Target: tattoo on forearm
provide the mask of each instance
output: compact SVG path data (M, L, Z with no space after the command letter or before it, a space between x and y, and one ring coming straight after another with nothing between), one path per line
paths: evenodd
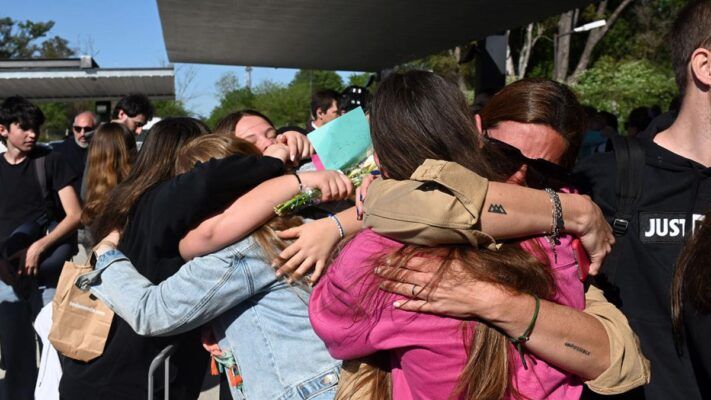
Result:
M572 343L566 342L565 341L564 345L569 348L585 355L588 356L592 353L591 352L583 348Z
M506 215L507 213L505 209L502 204L498 204L492 203L487 211L491 213L502 214Z

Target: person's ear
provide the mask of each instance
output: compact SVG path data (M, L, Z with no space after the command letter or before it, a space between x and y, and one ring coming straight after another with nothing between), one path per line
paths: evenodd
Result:
M5 137L9 136L8 135L8 130L4 125L0 124L0 136Z
M482 127L482 122L480 114L475 114L475 116L474 117L477 130L480 134L483 134Z
M711 87L711 50L703 48L698 48L692 53L690 65L691 72L695 80L707 87Z
M124 110L120 109L119 110L117 116L119 121L125 121L128 117Z
M318 120L325 116L326 112L319 107L316 111L316 119Z

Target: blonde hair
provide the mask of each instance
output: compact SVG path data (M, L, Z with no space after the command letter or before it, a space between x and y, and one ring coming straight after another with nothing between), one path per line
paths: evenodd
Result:
M181 148L177 154L175 165L176 174L181 174L190 170L199 162L203 163L213 159L218 159L227 157L233 155L248 155L261 156L261 152L251 143L233 136L218 134L208 134L195 139Z
M176 173L180 174L189 171L198 163L203 163L213 159L219 159L234 155L250 155L261 156L261 152L251 143L231 135L217 134L208 134L195 139L183 147L178 153L176 161ZM260 247L264 258L269 261L277 259L279 253L289 244L277 236L275 231L286 229L303 224L303 220L299 217L275 217L264 225L253 232L253 236Z

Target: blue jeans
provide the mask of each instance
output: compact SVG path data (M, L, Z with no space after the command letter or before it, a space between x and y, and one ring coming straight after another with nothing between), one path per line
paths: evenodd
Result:
M38 371L37 362L35 332L32 323L43 306L51 301L56 290L55 288L40 289L35 287L31 290L27 299L20 299L10 286L0 281L0 352L5 370L0 400L32 400Z

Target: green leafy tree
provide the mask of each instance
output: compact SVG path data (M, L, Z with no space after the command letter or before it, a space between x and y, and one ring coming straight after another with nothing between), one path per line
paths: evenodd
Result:
M75 52L70 48L66 39L56 36L40 41L40 39L45 38L54 25L53 21L42 22L24 21L17 21L5 16L5 18L0 18L0 59L45 58L64 58L72 56Z
M51 102L37 104L45 116L45 122L42 128L42 132L40 135L39 141L46 142L57 140L61 140L65 135L72 122L71 118L72 112L70 103Z
M176 117L191 117L195 115L192 112L186 108L185 104L180 100L158 100L153 102L154 110L154 116L161 118Z
M348 76L348 86L365 86L368 82L369 81L372 74L367 72L365 73L354 73Z
M243 109L255 109L255 94L248 88L238 88L225 93L221 96L220 103L212 110L208 119L206 123L214 129L219 121L230 113Z
M332 89L340 92L344 87L342 78L336 72L332 71L306 70L299 70L295 75L289 86L300 86L304 85L312 92L327 89Z
M308 117L311 92L308 86L301 84L291 84L287 86L280 85L272 82L266 81L259 85L255 89L255 108L269 117L277 127L288 125L297 125L304 126Z
M300 70L288 85L284 85L269 81L263 82L252 89L241 87L235 77L230 75L223 76L216 84L217 90L220 95L220 104L213 109L208 120L208 124L213 127L228 114L244 108L254 109L268 116L277 127L288 125L304 126L308 118L310 97L313 91L330 88L339 91L343 89L343 80L337 73L330 71L316 71Z
M458 85L461 90L465 92L473 89L475 67L473 62L462 63L462 58L465 54L465 50L470 44L466 46L458 46L405 64L398 67L398 69L421 69L430 70L441 75L447 79Z
M668 68L656 65L648 60L617 61L609 57L602 57L594 66L583 73L578 83L573 87L579 95L582 102L597 109L607 111L619 116L623 123L631 111L637 107L659 105L664 109L677 94L677 90L672 71Z

